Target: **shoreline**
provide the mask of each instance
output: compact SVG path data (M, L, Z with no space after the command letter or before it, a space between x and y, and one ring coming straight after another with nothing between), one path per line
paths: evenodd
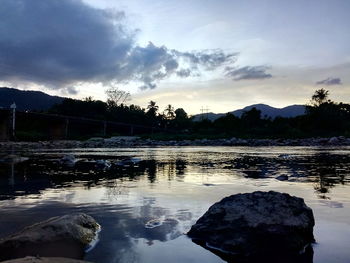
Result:
M325 138L288 139L242 139L238 138L222 139L215 139L211 140L207 139L185 140L176 141L172 140L168 141L164 141L148 139L144 139L134 136L117 136L119 137L103 138L91 138L85 141L71 140L57 140L49 141L27 142L14 142L10 141L4 142L0 142L0 150L7 150L36 149L55 149L59 148L63 149L80 148L118 148L141 147L167 147L190 146L246 146L250 147L269 146L346 146L350 146L350 139L342 136L337 137Z

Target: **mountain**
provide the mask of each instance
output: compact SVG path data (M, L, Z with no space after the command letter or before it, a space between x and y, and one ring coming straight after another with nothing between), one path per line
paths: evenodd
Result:
M305 106L303 105L292 105L282 108L277 108L264 104L253 104L255 105L251 105L239 110L236 110L232 112L231 113L240 118L244 111L248 111L255 107L257 109L261 111L261 114L263 118L265 116L273 118L278 117L293 117L305 114Z
M248 111L255 107L257 109L261 111L261 116L264 117L269 117L273 118L280 117L293 117L305 114L305 106L303 105L292 105L282 108L277 108L264 104L254 104L238 110L233 111L229 112L238 117L241 117L244 111ZM210 113L206 114L200 114L194 115L194 119L195 121L199 121L203 118L207 118L212 121L217 119L223 116L225 116L225 114L221 113L216 114L214 113Z
M210 113L205 113L201 114L193 115L194 121L200 121L204 119L207 119L213 121L217 119L226 115L227 114L220 113L216 113L208 112Z
M14 102L15 102L18 110L47 110L55 104L61 103L64 99L63 97L51 96L45 93L38 91L34 91L20 90L12 88L0 87L0 108L8 108Z

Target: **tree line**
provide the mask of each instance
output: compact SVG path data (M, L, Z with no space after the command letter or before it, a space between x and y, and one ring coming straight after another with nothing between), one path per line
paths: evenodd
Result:
M178 135L194 135L210 137L228 137L233 136L249 138L296 138L326 136L350 136L350 105L342 102L338 103L329 99L329 91L322 89L316 90L312 96L310 102L305 106L306 110L304 115L289 118L277 117L273 119L268 117L263 117L260 110L254 108L245 112L239 117L229 113L213 121L206 119L199 121L194 121L193 117L190 117L183 108L175 108L169 104L164 110L160 110L155 101L150 101L145 109L133 104L127 106L126 102L131 95L115 88L112 88L107 91L107 102L94 100L90 97L83 100L66 99L60 104L55 105L48 111L51 113L92 118L129 123L147 125L163 129L168 131L172 131Z
M127 106L126 101L130 99L130 94L116 88L111 88L106 91L107 97L107 101L105 102L88 97L82 100L78 100L69 98L64 99L61 104L57 104L50 108L48 112L54 114L73 116L104 120L150 126L158 128L182 130L190 127L191 119L182 107L176 109L170 104L161 112L155 101L150 101L145 109L140 107L140 106L132 104Z

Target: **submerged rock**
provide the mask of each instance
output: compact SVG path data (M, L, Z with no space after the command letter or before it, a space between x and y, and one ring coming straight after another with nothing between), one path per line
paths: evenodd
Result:
M283 175L285 174L281 175L280 175L275 178L280 181L285 181L289 179L288 175Z
M107 170L111 168L111 162L107 160L96 160L95 165L97 169Z
M78 259L82 259L86 250L93 241L97 238L97 234L100 228L98 224L92 217L85 214L73 214L59 217L54 217L42 222L30 226L15 234L0 240L0 260L5 260L17 258L21 258L27 256L56 257L64 257Z
M140 158L132 157L130 158L126 158L116 163L116 166L131 166L138 165L141 161L141 159Z
M66 258L54 257L27 257L23 258L6 261L0 262L3 263L88 263L90 262L78 260Z
M259 192L233 195L223 199L219 202L210 207L208 211L193 225L187 235L195 242L212 251L228 261L241 262L261 262L262 259L272 262L295 262L291 259L303 257L305 261L299 262L309 262L310 254L306 255L302 255L307 246L312 251L310 244L314 241L313 231L314 221L313 213L311 209L305 205L303 199L290 196L289 194L274 192Z
M68 154L69 155L65 155L60 159L60 163L67 166L74 166L77 161L74 155Z
M336 145L340 143L341 141L342 140L338 137L331 137L328 141L329 144L335 144Z

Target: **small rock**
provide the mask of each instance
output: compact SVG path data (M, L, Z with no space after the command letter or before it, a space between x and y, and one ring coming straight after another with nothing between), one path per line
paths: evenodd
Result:
M116 166L133 166L138 164L142 161L141 160L140 158L130 157L132 158L126 158L116 163Z
M96 166L96 168L104 170L106 170L110 168L111 168L111 162L107 160L96 160L95 164Z
M281 175L275 178L280 181L284 181L288 180L288 175Z
M69 155L65 155L60 159L60 163L64 165L70 166L74 166L77 161L74 155L68 154Z
M340 139L339 141L338 137L333 137L329 139L328 143L331 144L336 144L340 143Z
M64 257L78 259L82 259L86 249L97 238L97 234L100 228L98 224L92 217L85 214L74 214L58 217L54 217L42 222L33 225L23 229L23 230L6 238L0 239L0 260L6 260L16 258L21 258L27 256L58 257Z
M210 207L208 211L193 225L187 235L195 242L208 249L230 262L267 262L291 262L290 260L294 258L305 257L309 258L310 253L302 253L307 246L309 252L313 250L310 245L314 240L313 232L314 220L313 213L311 209L305 205L303 199L291 196L287 194L270 191L271 192L258 192L233 195L223 199L219 202Z

